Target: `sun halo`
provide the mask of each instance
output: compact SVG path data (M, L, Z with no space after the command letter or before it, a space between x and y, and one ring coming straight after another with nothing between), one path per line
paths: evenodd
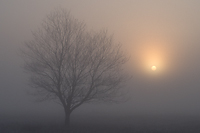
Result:
M152 66L151 68L154 72L157 68L156 66Z

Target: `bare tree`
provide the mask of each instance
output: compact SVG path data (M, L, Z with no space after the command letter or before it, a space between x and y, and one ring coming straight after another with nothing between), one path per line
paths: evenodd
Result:
M25 70L30 73L30 82L32 87L35 88L35 93L45 100L50 100L50 99L59 101L64 108L65 114L65 123L67 127L69 127L70 121L70 115L72 111L84 103L96 101L111 101L117 97L122 87L121 84L124 80L124 76L122 72L122 65L128 60L121 51L121 46L118 44L113 42L112 36L108 36L106 31L94 32L90 32L86 31L85 24L72 17L66 10L56 10L46 17L42 25L37 31L33 32L33 39L25 43L25 47L22 51L24 56L25 64Z

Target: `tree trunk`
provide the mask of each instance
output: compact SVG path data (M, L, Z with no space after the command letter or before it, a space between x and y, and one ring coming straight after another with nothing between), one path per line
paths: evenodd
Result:
M71 129L70 128L70 112L65 110L65 128L67 133L70 133Z

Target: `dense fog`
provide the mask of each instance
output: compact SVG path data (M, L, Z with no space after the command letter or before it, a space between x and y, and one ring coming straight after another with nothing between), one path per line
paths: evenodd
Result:
M200 18L199 14L200 10L200 1L194 0L169 0L165 1L155 0L151 1L147 0L116 0L104 1L96 0L92 1L88 0L83 1L79 0L45 0L41 1L13 0L2 0L0 3L0 92L0 116L7 118L23 119L24 116L35 119L43 116L50 119L60 120L64 114L62 106L52 101L49 101L41 103L35 102L35 97L28 95L31 88L28 84L28 79L29 75L25 73L22 66L24 62L20 56L20 49L23 49L24 43L32 38L32 31L36 30L41 24L46 15L57 8L64 8L70 11L72 16L85 22L88 29L94 30L107 29L109 34L113 34L114 40L121 43L128 56L130 56L127 69L132 77L127 83L127 86L123 89L128 91L128 100L119 104L85 104L73 112L72 116L82 116L95 114L107 116L108 115L125 116L134 115L171 115L200 115L200 108L199 104L200 98L200 58L200 40L199 36L200 32ZM151 70L151 65L156 65L158 70L154 71Z

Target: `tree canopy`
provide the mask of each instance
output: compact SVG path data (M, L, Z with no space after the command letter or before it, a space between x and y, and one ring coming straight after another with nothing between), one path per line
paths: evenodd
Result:
M125 76L123 73L123 66L127 59L121 49L121 45L113 41L113 37L107 34L108 33L104 30L97 32L88 31L84 22L78 20L71 16L70 13L64 10L57 10L48 15L39 29L33 32L33 39L25 43L25 49L24 47L23 52L25 63L25 69L30 75L30 82L32 87L35 88L35 94L39 95L44 100L50 100L48 99L58 100L64 108L66 116L68 117L72 111L84 103L96 101L112 101L120 92L122 82L123 83Z

